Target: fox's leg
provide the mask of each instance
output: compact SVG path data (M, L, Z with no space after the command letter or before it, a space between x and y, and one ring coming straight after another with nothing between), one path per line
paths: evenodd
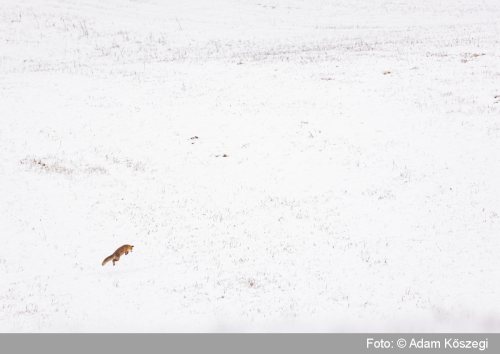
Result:
M126 250L125 255L128 255L128 251L127 252Z

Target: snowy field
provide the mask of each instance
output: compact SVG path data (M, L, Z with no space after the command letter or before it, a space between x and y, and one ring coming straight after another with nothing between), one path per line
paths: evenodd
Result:
M2 0L0 12L0 332L331 331L500 331L500 6L499 0L288 0L206 1L114 0ZM115 265L100 266L103 259L124 243L136 246Z

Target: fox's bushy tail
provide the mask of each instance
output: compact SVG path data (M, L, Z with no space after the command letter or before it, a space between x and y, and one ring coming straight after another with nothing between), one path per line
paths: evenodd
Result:
M107 263L112 260L114 255L111 255L107 257L103 260L102 265L103 266Z

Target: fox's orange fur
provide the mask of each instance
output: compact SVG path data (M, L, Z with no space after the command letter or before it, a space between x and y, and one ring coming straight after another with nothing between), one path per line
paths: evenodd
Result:
M132 252L134 246L132 245L124 245L120 247L113 253L113 254L107 257L103 260L102 265L103 267L107 262L112 261L114 267L115 263L115 262L119 261L120 257L124 254L126 255L130 252Z

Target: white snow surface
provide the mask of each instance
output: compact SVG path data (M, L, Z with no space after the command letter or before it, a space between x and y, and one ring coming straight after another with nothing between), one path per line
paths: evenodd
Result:
M500 20L500 1L430 0L257 0L171 1L149 0L2 0L0 12L0 332L192 332L500 331ZM115 265L100 266L103 259L124 243L136 246Z

